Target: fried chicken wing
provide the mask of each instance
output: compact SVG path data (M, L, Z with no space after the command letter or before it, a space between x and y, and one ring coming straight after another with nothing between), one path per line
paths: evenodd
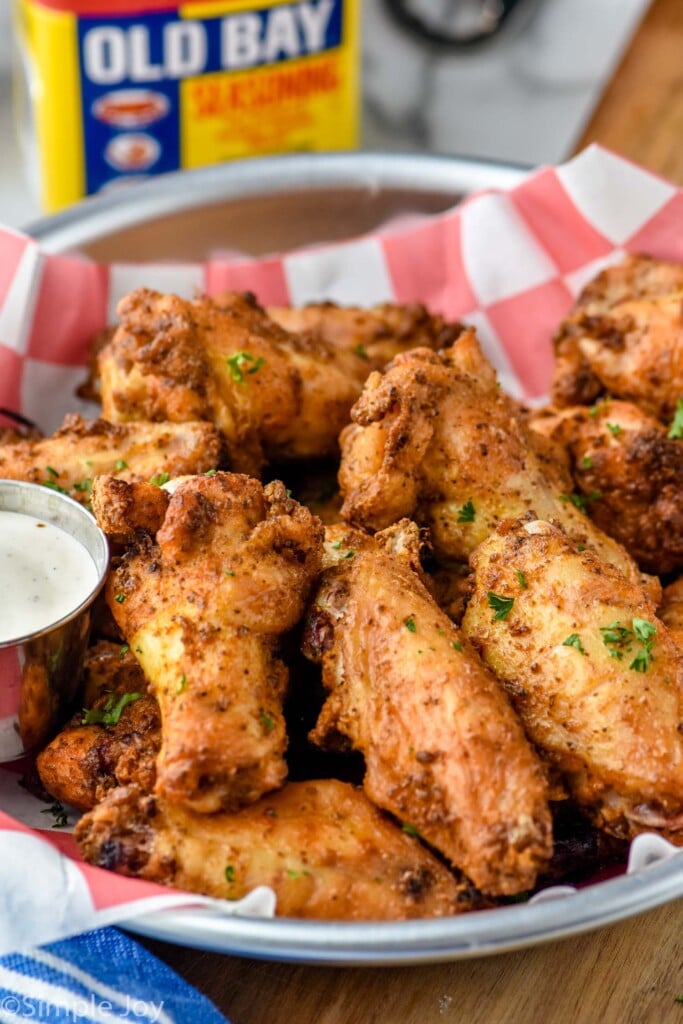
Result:
M638 580L641 575L623 547L600 531L571 499L572 483L550 456L547 445L528 430L515 403L498 388L495 372L480 348L471 328L451 348L435 354L420 348L397 357L384 374L372 374L352 412L354 423L341 434L342 458L339 479L344 497L343 516L353 524L374 530L384 528L404 516L411 516L428 529L437 558L464 561L504 518L520 516L532 508L536 515L559 522L574 540L591 548Z
M606 400L590 408L576 406L556 412L551 410L538 412L530 421L532 428L546 433L566 446L570 455L573 479L592 520L626 548L642 569L652 573L668 573L683 567L683 441L669 438L665 427L632 403Z
M553 402L559 406L591 403L605 393L635 402L664 423L668 423L683 392L683 322L680 314L683 301L683 264L670 263L632 254L620 264L603 271L583 291L573 311L561 324L554 339L556 362L552 385Z
M484 892L492 894L513 894L530 888L551 854L550 818L544 774L504 693L450 620L436 606L413 568L418 534L415 526L407 522L375 540L341 526L328 531L324 575L307 620L303 650L308 657L323 664L323 683L330 693L312 737L317 744L334 743L341 734L366 757L365 791L373 802L396 815L459 868Z
M80 711L38 756L36 764L41 781L47 792L58 800L84 810L92 809L113 787L135 785L144 793L152 792L155 780L155 764L161 741L159 707L155 698L125 691L100 697L86 712ZM83 724L84 718L97 718L97 711L105 724Z
M215 429L207 422L113 424L101 419L88 422L75 413L66 417L60 429L49 438L23 440L0 446L0 477L44 484L65 491L78 501L87 502L90 498L93 477L100 474L114 474L127 481L202 472L216 468L221 463L221 441Z
M271 886L277 894L277 915L328 920L389 920L450 915L476 908L482 901L415 840L387 819L354 786L333 780L292 783L235 814L198 815L153 796L145 796L133 787L116 790L78 823L74 834L86 861L125 874L220 898L239 899L259 884Z
M655 606L632 581L588 550L580 551L557 526L529 519L504 523L473 554L474 590L463 620L463 630L505 686L532 742L562 770L572 796L602 828L623 839L653 828L683 846L683 667L680 654L664 625L655 616Z
M278 656L278 637L297 623L321 564L322 526L309 511L287 497L282 483L273 482L264 489L256 480L233 474L190 477L165 499L169 504L155 537L139 532L108 580L106 591L109 606L127 642L140 663L162 710L162 746L157 766L157 794L202 812L237 808L281 785L287 773L283 757L286 741L282 704L287 684L287 670ZM94 483L94 509L105 507L112 492L121 509L122 482L99 476ZM134 501L127 505L134 533L137 514Z
M234 293L188 302L172 296L139 289L120 302L121 323L111 342L99 355L104 416L116 422L140 419L179 421L201 419L213 421L226 441L231 468L256 475L266 459L314 457L338 453L338 436L375 358L382 358L384 350L378 342L378 354L364 359L357 346L332 344L321 330L290 334L269 317L252 296ZM433 331L435 345L445 328Z
M661 605L658 610L659 617L668 629L670 634L681 652L683 653L683 575L664 588Z
M310 303L302 307L267 307L267 313L275 322L291 333L308 335L331 346L336 353L343 353L363 361L364 365L349 361L349 368L359 368L353 375L361 383L371 371L381 369L400 352L416 347L443 348L453 343L464 328L461 324L446 322L439 314L430 314L421 303L399 304L385 303L366 308L338 305L332 302Z
M119 695L126 693L147 693L148 687L147 681L137 660L127 646L104 640L100 640L88 648L84 659L81 689L81 704L88 709L103 697L113 693Z

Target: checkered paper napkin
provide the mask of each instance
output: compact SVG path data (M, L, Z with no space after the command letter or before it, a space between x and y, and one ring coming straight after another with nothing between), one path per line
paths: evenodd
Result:
M507 391L529 402L541 401L547 390L552 366L551 334L585 283L601 269L631 250L683 261L683 193L675 186L594 145L562 167L539 169L509 191L484 191L444 214L405 221L344 243L320 245L262 259L209 257L204 264L96 264L83 258L45 255L36 242L17 232L0 229L0 406L20 411L49 432L69 410L94 415L97 409L77 400L72 392L82 379L88 341L94 332L113 321L118 300L134 287L145 286L190 297L199 292L214 294L226 289L252 290L264 304L295 304L324 299L362 305L385 301L422 301L432 310L473 324ZM139 880L123 878L82 863L71 837L48 829L39 804L18 788L16 775L8 765L0 773L0 955L133 917L138 913L191 902L227 912L272 916L274 905L270 890L255 892L244 906L190 897ZM674 851L651 836L651 846L633 860L633 870Z

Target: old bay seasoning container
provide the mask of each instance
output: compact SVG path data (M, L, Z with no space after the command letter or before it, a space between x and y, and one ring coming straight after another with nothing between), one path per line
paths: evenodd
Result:
M48 212L122 182L182 168L193 168L230 159L284 152L353 148L357 143L359 99L358 38L359 0L187 0L179 5L170 0L14 0L23 79L28 91L42 204Z

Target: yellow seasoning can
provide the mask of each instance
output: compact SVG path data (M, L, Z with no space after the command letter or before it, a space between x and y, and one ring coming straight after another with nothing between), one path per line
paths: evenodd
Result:
M42 205L49 212L123 182L178 169L281 152L349 149L357 146L359 119L359 0L187 0L180 4L167 0L14 0L22 71L31 110Z

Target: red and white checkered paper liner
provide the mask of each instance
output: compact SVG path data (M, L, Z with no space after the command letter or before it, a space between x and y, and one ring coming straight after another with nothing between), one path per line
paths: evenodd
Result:
M294 304L327 299L348 304L423 301L432 311L473 324L505 390L532 403L544 399L552 370L551 336L586 281L628 251L683 261L683 191L666 181L595 145L564 165L535 171L510 190L478 193L446 213L394 225L342 243L318 245L257 260L238 257L209 258L204 264L98 264L84 259L44 254L34 240L12 230L0 230L0 406L20 411L48 431L56 427L67 411L95 412L72 395L82 379L88 341L94 332L114 321L117 301L134 287L145 286L191 298L198 293L216 294L226 289L252 290L263 304ZM49 847L17 819L36 827L36 802L16 794L16 776L7 770L0 773L0 806L15 816L0 814L0 847L4 884L0 889L0 954L15 942L46 941L100 922L130 917L139 900L172 901L183 899L161 888L54 857L55 843L71 858L75 856L72 840L44 830ZM28 884L24 846L30 840L46 861L43 885ZM645 837L644 860L657 859L674 849L656 837ZM11 830L22 832L20 856L11 855L18 840ZM250 908L253 913L273 912L265 903ZM633 862L636 871L642 864L640 853ZM12 790L11 809L4 796Z

